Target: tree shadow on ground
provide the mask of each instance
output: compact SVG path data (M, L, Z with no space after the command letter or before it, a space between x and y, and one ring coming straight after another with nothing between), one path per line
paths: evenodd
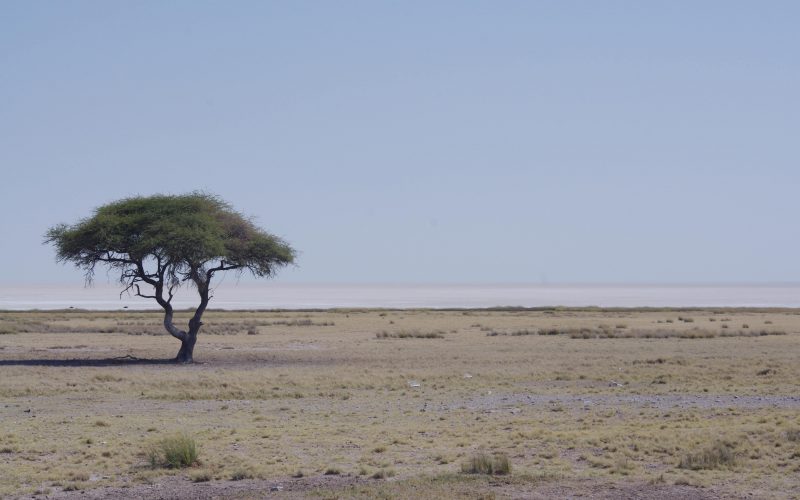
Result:
M0 366L38 366L61 367L101 367L118 366L141 365L174 365L178 364L174 358L164 359L154 359L138 358L131 356L123 356L123 357L96 359L12 359L0 360Z

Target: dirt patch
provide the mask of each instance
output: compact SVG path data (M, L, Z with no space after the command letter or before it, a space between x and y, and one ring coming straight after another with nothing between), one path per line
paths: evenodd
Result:
M102 487L79 491L59 491L51 493L47 498L58 499L104 499L108 498L125 499L143 498L154 499L198 499L245 498L273 496L302 497L313 490L326 489L337 489L367 480L352 476L323 476L300 479L284 478L269 480L213 481L195 483L185 478L175 477L165 477L151 484L126 487Z
M518 487L514 489L498 488L497 496L503 498L539 500L558 498L584 498L602 500L631 500L636 499L665 500L680 499L685 500L730 499L745 498L714 490L685 485L654 484L638 482L609 483L596 480L587 481L561 482L553 482L535 485L530 489Z
M47 498L60 500L79 499L103 499L108 498L125 499L144 498L166 500L260 498L278 498L295 499L328 496L348 498L367 498L384 490L403 491L403 480L385 482L350 475L344 476L324 476L298 479L286 478L267 480L218 481L194 483L184 478L165 478L153 484L127 487L105 487L82 491L60 491L51 493ZM626 482L609 482L598 480L509 481L491 479L477 484L467 483L468 497L475 498L491 493L497 498L522 499L580 498L603 499L643 499L665 500L669 499L700 500L725 498L734 499L743 497L712 489L685 485L653 484L634 481ZM432 488L428 491L416 481L412 488L415 498L439 498L440 491ZM452 491L453 497L463 498L465 492L455 484Z
M511 393L509 394L488 394L450 404L450 408L462 406L471 410L484 411L509 410L522 406L560 406L566 408L600 409L613 408L646 408L662 410L681 409L724 409L728 408L749 409L765 408L786 409L800 409L800 396L748 396L692 394L668 395L617 395L597 394L575 395L541 395L526 393Z

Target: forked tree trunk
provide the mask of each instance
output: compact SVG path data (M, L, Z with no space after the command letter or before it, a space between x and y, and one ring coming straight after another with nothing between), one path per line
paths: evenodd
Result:
M181 347L177 355L175 360L180 363L193 363L193 350L197 340L197 335L203 323L199 319L197 314L189 323L190 328L183 339L181 339Z
M159 285L156 288L156 293L155 298L165 311L164 322L165 329L174 337L181 341L181 347L175 359L178 363L193 363L193 352L197 339L198 332L203 324L201 320L203 314L207 307L210 298L209 291L209 282L213 273L211 270L206 272L204 280L194 267L194 279L201 300L193 316L189 322L189 331L183 331L177 328L173 323L173 309L171 305L172 294L172 290L169 288L169 299L164 301L163 294L163 287Z
M193 363L193 351L197 338L196 334L187 333L185 340L181 340L181 346L179 351L175 359L179 363Z

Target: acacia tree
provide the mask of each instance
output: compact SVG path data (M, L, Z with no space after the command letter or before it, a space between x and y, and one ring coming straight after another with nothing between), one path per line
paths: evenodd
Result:
M295 251L285 242L261 229L217 196L196 192L184 195L159 195L127 198L97 208L93 215L73 225L62 224L49 228L44 242L55 244L58 262L71 262L84 271L87 283L91 283L97 265L102 264L119 273L123 292L130 292L140 297L154 299L165 311L164 328L182 343L176 358L176 362L189 363L193 361L193 351L202 323L201 319L212 297L210 285L215 273L225 271L249 272L256 277L272 277L277 269L294 261ZM198 291L200 301L185 331L174 326L172 301L175 290L183 284L188 284Z

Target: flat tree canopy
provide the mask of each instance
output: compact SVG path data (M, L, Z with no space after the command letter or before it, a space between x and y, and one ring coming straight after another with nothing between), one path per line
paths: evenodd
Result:
M102 264L119 273L123 291L130 291L139 296L156 300L165 311L164 326L169 333L182 342L176 361L191 362L197 334L202 326L201 319L211 297L209 288L213 275L220 271L248 272L257 277L271 277L280 268L294 261L295 251L283 240L261 229L218 197L211 194L196 192L183 195L159 195L127 198L97 208L93 215L73 225L61 224L47 230L45 242L56 246L58 262L71 262L84 271L87 282L91 282L97 265ZM196 288L201 300L185 332L174 325L171 302L176 288L187 283Z

